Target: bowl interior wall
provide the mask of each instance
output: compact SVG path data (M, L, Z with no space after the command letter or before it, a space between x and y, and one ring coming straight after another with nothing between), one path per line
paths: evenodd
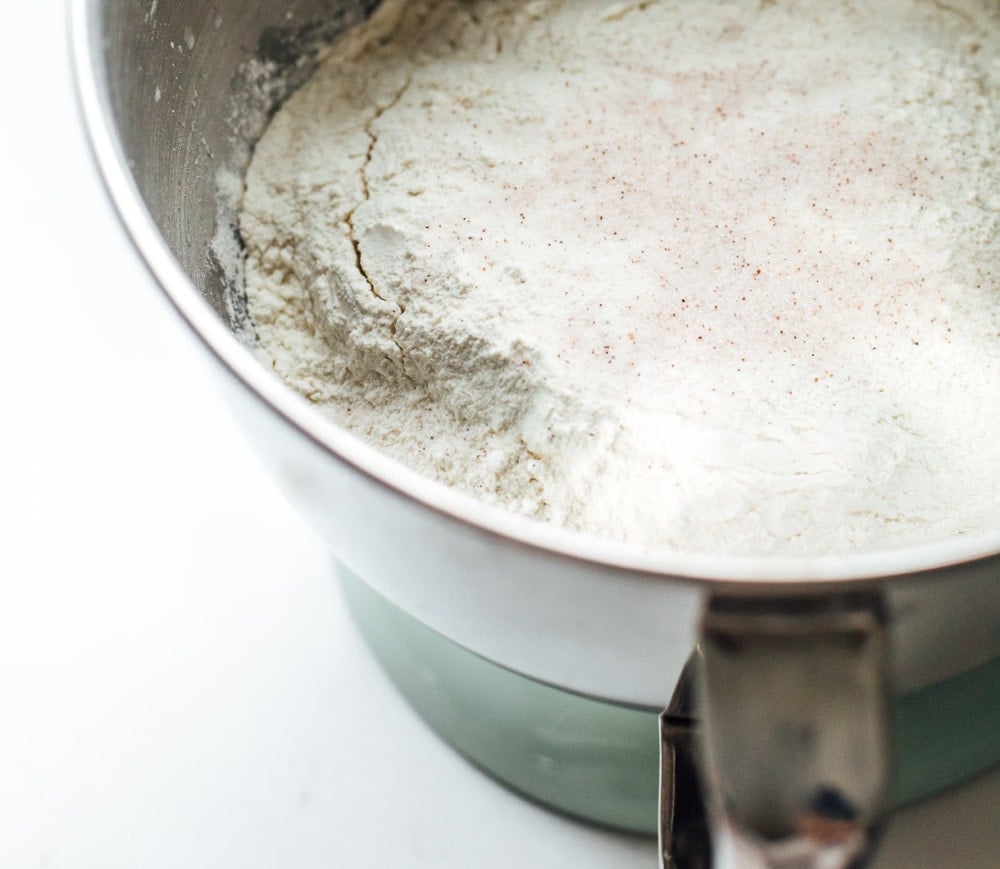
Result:
M212 242L221 221L225 233L233 224L232 202L220 201L219 170L227 170L241 179L253 146L277 104L313 70L320 47L340 31L361 19L374 4L373 0L327 0L208 2L201 0L127 0L97 3L100 16L100 48L113 119L137 188L170 249L214 310L234 329L242 290L214 256Z

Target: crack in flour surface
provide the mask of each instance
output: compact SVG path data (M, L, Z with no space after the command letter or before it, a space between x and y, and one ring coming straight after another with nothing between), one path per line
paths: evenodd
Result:
M316 74L280 109L259 143L248 172L241 216L249 310L263 349L278 376L336 421L412 467L488 502L577 530L654 549L741 554L816 554L908 545L1000 527L1000 168L1000 4L993 0L770 0L606 2L595 0L387 0L370 20L337 39Z

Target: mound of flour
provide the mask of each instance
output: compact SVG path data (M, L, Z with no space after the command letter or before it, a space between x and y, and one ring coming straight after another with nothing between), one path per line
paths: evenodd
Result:
M492 503L586 532L655 548L728 553L822 553L899 545L996 528L1000 517L1000 6L995 0L768 0L608 2L603 0L388 0L370 20L333 44L320 70L282 108L261 140L249 171L241 218L250 314L276 374L332 418L421 472Z

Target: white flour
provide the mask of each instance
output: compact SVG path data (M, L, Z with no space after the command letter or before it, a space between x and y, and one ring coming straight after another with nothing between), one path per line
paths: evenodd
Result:
M1000 4L994 0L844 0L607 3L602 0L489 0L389 3L335 45L320 70L281 110L260 142L249 171L241 221L251 317L277 374L334 419L418 470L496 504L583 531L653 547L732 553L817 553L899 545L994 528L1000 524L1000 186Z

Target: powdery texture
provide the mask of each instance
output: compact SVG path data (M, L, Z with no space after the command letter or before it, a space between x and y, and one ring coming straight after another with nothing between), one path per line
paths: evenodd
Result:
M338 40L316 75L287 102L261 140L248 174L242 219L250 313L278 375L331 417L414 468L490 502L575 529L653 548L728 553L823 553L895 546L995 528L1000 512L1000 326L998 122L1000 6L995 0L831 2L827 0L608 3L595 0L416 0L405 5L390 0L365 24Z

